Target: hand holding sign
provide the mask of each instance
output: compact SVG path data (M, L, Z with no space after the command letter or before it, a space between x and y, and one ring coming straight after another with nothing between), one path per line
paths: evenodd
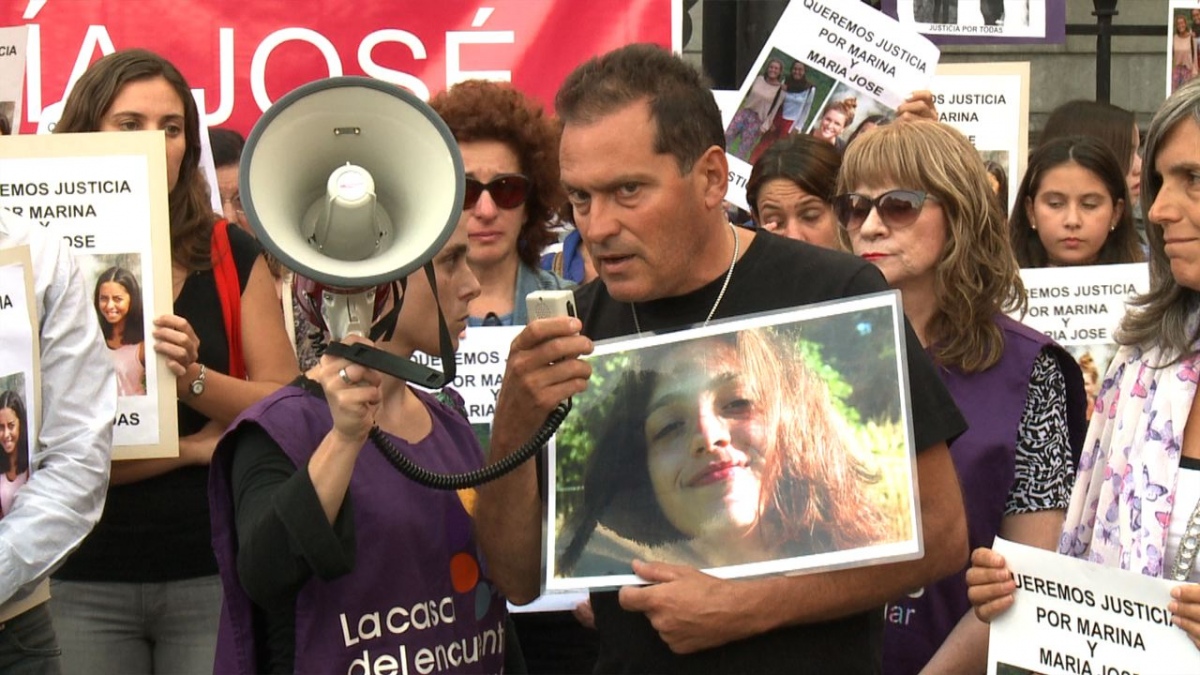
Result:
M968 597L978 618L986 624L1012 606L1016 587L1011 574L1007 567L1003 556L988 548L976 548L971 557L971 566L966 573L966 581L968 588Z

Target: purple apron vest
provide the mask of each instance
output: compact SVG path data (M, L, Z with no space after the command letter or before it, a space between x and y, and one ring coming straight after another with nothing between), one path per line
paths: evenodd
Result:
M356 559L354 571L335 580L310 579L296 596L295 671L326 674L415 673L495 673L503 670L505 600L486 578L470 518L458 493L424 488L401 476L374 447L363 448L348 487L354 511ZM214 673L254 673L257 669L252 603L239 586L236 569L237 542L229 481L233 444L221 443L214 457L209 486L215 550L225 591ZM303 467L332 424L326 401L289 385L249 409L233 426L252 421L260 425L283 449L298 468ZM463 472L482 466L482 453L467 421L429 395L418 393L432 414L433 428L428 437L414 446L390 436L398 449L428 469L439 472Z
M1086 401L1081 372L1073 358L1044 335L1001 314L993 319L1004 333L1004 350L1000 361L986 371L969 374L939 366L939 373L970 428L949 445L963 495L969 531L969 549L992 545L1002 519L1009 494L1015 479L1015 445L1035 358L1047 347L1063 372L1066 383L1069 433L1073 455L1077 460L1086 428ZM885 606L883 665L886 675L903 675L919 673L970 607L966 592L964 570Z

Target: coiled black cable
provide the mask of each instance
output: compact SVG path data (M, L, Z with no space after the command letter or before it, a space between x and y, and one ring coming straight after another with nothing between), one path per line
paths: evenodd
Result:
M373 426L368 435L376 447L391 464L406 477L421 485L438 490L457 490L475 487L497 479L512 471L532 457L545 446L571 409L571 399L567 399L558 405L549 415L534 437L515 452L492 464L470 472L454 474L438 474L419 466L400 452L377 426Z

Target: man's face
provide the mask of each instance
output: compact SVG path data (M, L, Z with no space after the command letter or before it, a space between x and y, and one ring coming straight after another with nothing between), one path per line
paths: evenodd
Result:
M573 206L576 225L599 274L609 293L618 301L633 302L680 295L704 285L713 271L695 263L708 236L692 236L693 231L700 233L708 210L719 205L724 193L726 175L720 174L720 186L713 185L709 152L683 175L674 156L654 152L655 124L646 101L639 101L588 124L568 124L563 131L561 145L561 177Z

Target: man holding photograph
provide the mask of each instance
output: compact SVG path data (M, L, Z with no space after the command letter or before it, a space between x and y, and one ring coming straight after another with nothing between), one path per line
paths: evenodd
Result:
M591 352L591 340L675 329L739 315L776 310L888 290L874 266L851 256L731 226L721 210L729 178L720 114L708 88L692 67L658 47L633 44L583 64L565 80L555 104L564 124L561 151L562 179L573 205L577 225L601 278L578 292L580 317L535 321L514 340L496 410L491 449L492 461L511 453L533 434L554 404L585 389L591 366L577 357ZM920 560L800 576L725 581L681 565L635 562L633 572L654 585L593 594L592 603L601 640L599 672L778 672L803 670L806 663L831 672L878 672L884 602L963 568L967 558L966 527L961 498L946 442L962 432L966 425L909 328L907 352L925 554ZM494 581L514 603L528 602L539 594L542 505L535 466L527 465L478 491L477 525ZM716 452L703 423L693 422L697 451ZM901 113L929 108L920 99Z

